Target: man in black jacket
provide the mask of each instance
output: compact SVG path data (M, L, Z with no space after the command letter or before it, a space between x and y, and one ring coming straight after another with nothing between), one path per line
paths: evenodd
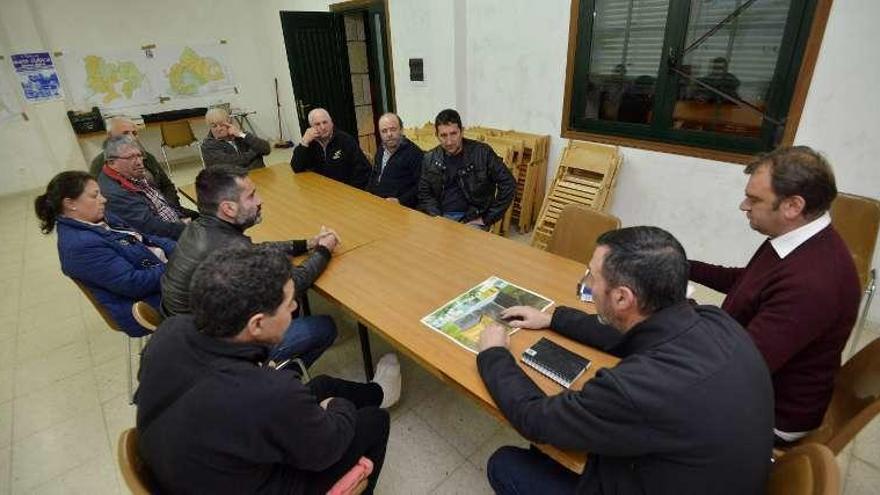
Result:
M356 139L342 130L336 130L329 113L324 108L316 108L309 112L308 119L310 126L303 135L301 143L295 147L290 164L294 172L299 172L311 170L317 173L360 189L364 189L368 182L371 168Z
M206 122L210 129L209 133L201 145L202 158L206 167L210 167L218 165L232 165L246 171L252 169L264 167L263 157L271 152L271 147L269 143L253 134L243 132L223 108L212 108L205 114Z
M537 451L502 446L489 460L487 474L497 493L665 494L742 494L763 493L769 469L773 440L773 394L769 373L762 357L743 328L718 307L689 305L685 297L689 268L684 250L675 238L657 227L632 227L609 232L599 238L584 281L591 289L598 316L592 316L572 308L559 307L551 316L529 307L512 307L501 314L514 326L531 329L546 328L622 358L615 367L602 369L578 391L567 391L547 397L525 374L507 348L507 333L498 324L484 330L477 359L479 372L497 405L516 430L531 441L589 453L586 469L579 477Z
M291 312L297 309L289 260L272 246L242 246L216 251L197 269L192 282L193 314L166 319L154 334L142 356L136 397L139 450L161 493L324 493L364 456L374 465L368 488L372 493L382 466L389 433L389 414L383 409L393 404L399 395L400 371L396 357L391 353L380 360L374 382L362 384L319 375L303 386L293 373L267 366L268 348L285 339L284 332L297 332L299 327L290 326Z
M166 197L154 182L150 181L147 175L143 152L137 141L129 135L119 135L108 138L104 144L104 157L105 163L97 179L101 192L108 199L107 210L121 219L142 233L177 239L192 218L198 216L195 212L182 208L180 204Z
M425 154L418 190L419 209L432 216L442 216L486 230L503 217L514 198L516 183L511 173L490 147L483 143L463 138L463 129L460 116L455 110L447 109L440 112L435 119L435 129L440 145Z
M230 245L249 246L253 242L243 232L261 221L261 199L245 169L232 166L218 166L202 170L195 180L199 210L203 214L184 231L162 277L162 313L168 316L191 313L191 280L197 267L211 252ZM299 356L308 367L334 342L337 332L331 317L324 315L299 317L295 322L296 331L287 332L285 340L272 352L272 359L279 360ZM263 243L279 250L292 257L311 252L308 258L293 270L293 277L298 291L302 293L310 287L326 267L337 244L336 234L328 228L309 239Z
M415 208L417 201L417 189L423 157L422 151L402 134L403 123L399 116L393 113L386 113L378 119L378 128L382 143L382 147L376 153L368 185L366 190L376 195L398 203L411 208Z

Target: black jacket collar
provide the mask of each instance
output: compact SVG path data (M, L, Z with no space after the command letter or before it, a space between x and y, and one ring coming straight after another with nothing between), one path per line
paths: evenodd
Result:
M699 316L693 306L687 300L678 304L665 308L655 313L629 330L617 344L611 350L614 355L623 356L639 353L662 344L677 337L695 325L699 320Z

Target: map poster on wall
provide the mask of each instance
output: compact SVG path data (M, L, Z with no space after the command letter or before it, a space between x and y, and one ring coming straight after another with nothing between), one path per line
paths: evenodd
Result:
M227 61L225 44L218 43L214 44L192 44L184 46L159 46L153 52L155 65L154 76L154 85L162 97L178 98L208 96L218 94L235 92L235 86Z
M76 105L86 108L97 106L103 109L119 109L134 106L158 103L158 93L153 89L149 76L153 62L147 58L142 50L133 49L97 52L67 52L61 59L61 65L67 86Z
M63 98L58 76L49 52L36 52L38 53L15 54L11 55L13 66L21 84L25 98L30 102L41 102Z

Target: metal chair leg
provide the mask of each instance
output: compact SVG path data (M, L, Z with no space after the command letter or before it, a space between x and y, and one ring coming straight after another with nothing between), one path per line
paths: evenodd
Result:
M160 148L162 153L166 168L168 171L169 178L173 176L169 160L168 159L166 150L164 144L160 146Z
M128 391L129 403L130 405L134 404L133 399L133 369L131 361L132 347L131 343L132 338L126 335L124 337L127 342L127 348L126 357L128 372Z
M370 345L369 332L366 326L359 322L358 323L358 331L361 345L365 374L367 381L371 381L374 376L374 370Z
M865 297L863 305L858 317L852 333L850 347L846 357L847 360L855 353L867 320L868 313L871 305L876 288L876 269L871 269L865 289Z
M307 368L304 363L300 358L295 358L291 361L300 369L302 379L301 382L305 383L311 380L311 378Z

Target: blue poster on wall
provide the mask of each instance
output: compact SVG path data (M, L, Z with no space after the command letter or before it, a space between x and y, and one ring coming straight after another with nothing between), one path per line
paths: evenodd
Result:
M16 54L11 55L12 62L21 84L25 98L30 102L39 102L63 98L57 73L49 52L36 52L38 53Z

